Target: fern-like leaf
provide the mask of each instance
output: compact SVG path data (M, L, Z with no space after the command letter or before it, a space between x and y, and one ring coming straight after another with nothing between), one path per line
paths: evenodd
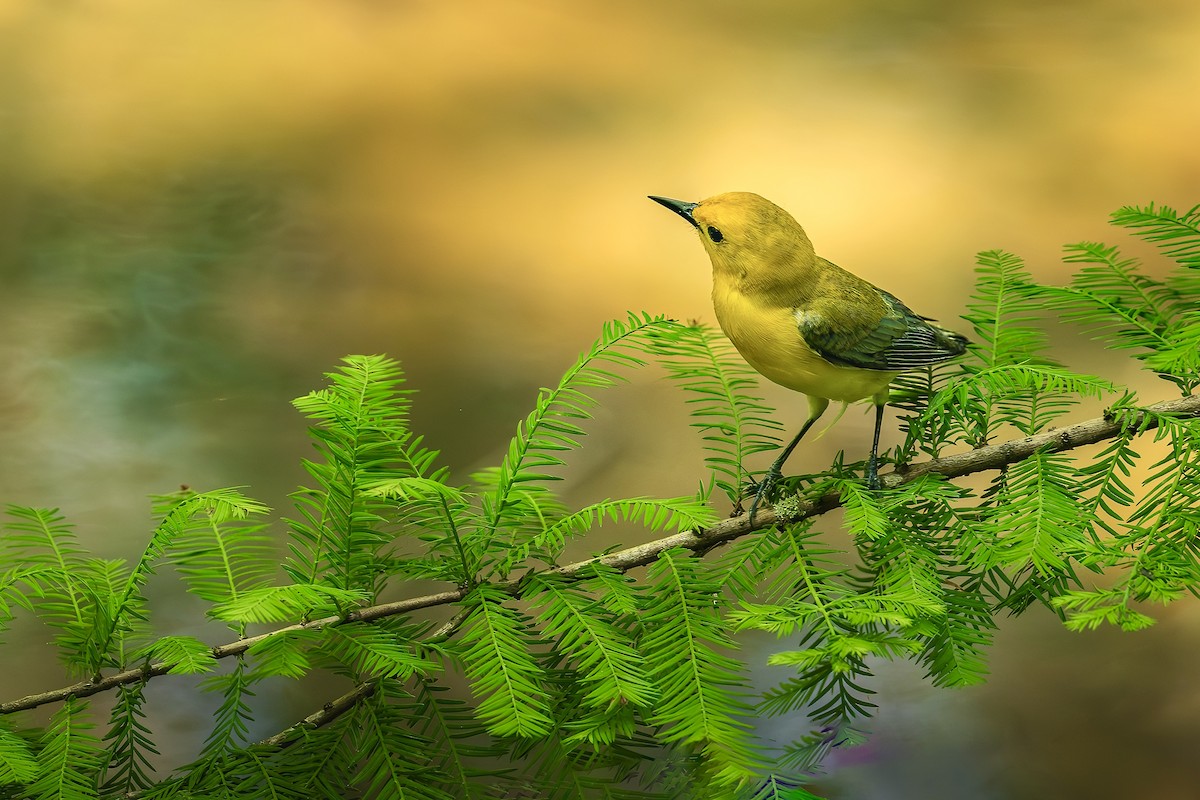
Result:
M670 374L691 396L688 402L692 427L699 428L707 452L706 462L716 478L715 482L731 501L737 501L749 476L745 463L749 456L778 448L781 425L774 416L774 410L757 395L758 374L748 366L725 337L707 326L694 325L680 329L677 334L662 341L660 358Z
M243 624L252 623L276 623L293 621L302 616L315 616L337 612L347 607L365 604L370 598L370 593L364 590L350 590L316 584L293 584L278 586L269 586L245 590L236 597L214 606L209 612L210 616L227 622Z
M131 655L131 660L162 661L169 665L169 674L201 674L213 671L217 664L211 647L195 637L175 635L163 637L144 647L135 650Z
M526 516L519 508L523 489L559 479L551 471L564 465L562 454L577 448L584 433L580 423L590 418L595 401L588 391L612 386L624 379L613 370L644 365L646 352L651 352L663 337L677 335L681 325L662 317L631 315L625 323L613 321L605 325L601 336L564 375L555 388L542 390L530 415L521 423L495 476L494 487L483 496L484 530L478 548L489 551L491 541L505 530L517 507L516 519ZM520 545L510 536L510 545Z
M164 507L162 519L154 531L148 544L114 597L111 609L97 617L97 649L101 658L111 658L112 663L119 664L119 660L113 654L138 623L146 619L142 610L146 602L142 592L145 584L167 552L188 532L196 515L205 514L218 525L265 512L265 507L241 494L237 489L230 488L183 495L177 501Z
M982 683L987 676L986 651L992 640L995 624L985 598L977 592L958 589L944 591L941 599L946 611L944 615L931 621L932 632L924 637L924 647L920 659L935 686L964 686Z
M665 550L648 570L649 589L641 622L645 631L639 648L646 657L648 669L662 695L650 718L654 724L666 726L660 736L666 742L697 746L712 765L718 784L738 784L750 778L756 765L747 734L748 725L741 717L750 710L745 701L748 691L740 663L724 654L734 648L723 620L713 610L712 596L721 591L697 559L682 550Z
M406 680L415 674L424 676L436 671L437 665L420 656L408 639L413 632L404 630L400 625L380 623L373 625L341 625L327 629L320 650L337 661L350 667L352 677L356 680L379 677Z
M972 378L980 372L1017 365L1057 366L1045 356L1048 347L1045 334L1033 325L1037 315L1022 298L1027 297L1033 285L1022 260L1013 254L995 250L978 253L977 259L977 286L964 318L973 326L977 340L968 347L968 356L961 363L967 375L962 382L971 389L963 393L953 383L938 396L953 392L963 395L967 405L961 406L962 434L968 444L978 447L987 443L1002 423L1017 424L1028 417L1031 397L1027 391L1015 395L987 382Z
M1159 246L1166 255L1176 260L1181 265L1192 270L1200 270L1200 204L1180 214L1170 207L1151 203L1145 207L1127 206L1112 214L1111 220L1113 224L1134 230L1137 235Z
M251 518L265 514L269 509L238 494L231 503L231 495L220 495L220 502L198 504L191 515L180 519L174 563L192 593L211 603L220 603L236 600L241 592L261 588L271 583L278 565L271 538L264 534L265 524L248 522ZM157 512L165 518L181 503L185 502L196 494L186 490L178 494L157 498Z
M29 784L37 778L40 768L29 742L6 728L0 726L0 788L13 784Z
M93 800L98 797L98 778L104 758L103 744L91 732L93 725L87 718L87 704L73 697L67 699L51 720L41 739L41 748L38 754L38 776L23 796L38 800Z
M111 715L109 731L104 738L107 749L103 783L103 792L126 794L147 789L153 785L153 767L151 756L158 756L159 752L154 743L153 735L145 723L144 700L144 688L140 683L119 687Z
M219 692L223 698L214 717L213 730L209 733L202 750L202 756L216 756L234 751L238 745L247 741L249 737L249 725L254 719L248 700L255 695L252 688L254 679L243 660L238 658L229 674L212 676L203 681L202 686L206 691Z
M483 585L474 590L465 602L470 612L463 627L461 656L479 702L477 714L493 734L499 736L538 737L548 733L552 723L543 682L544 676L529 651L529 643L522 633L527 623L523 615L503 605L507 597L492 587Z
M372 699L357 706L355 712L354 745L361 758L353 781L365 797L398 798L405 800L454 800L453 796L441 790L436 783L436 774L432 768L428 742L415 735L401 724L400 709L387 701L387 692L379 690Z
M749 797L748 800L821 800L821 798L807 791L801 782L794 780L790 780L778 775L769 775Z
M428 751L439 788L451 797L472 800L482 796L486 790L485 785L494 781L502 774L502 769L486 766L497 763L503 750L495 744L489 744L486 730L476 719L465 700L451 696L447 687L438 685L428 680L416 680L412 703L408 716L417 734L433 744Z
M377 490L380 482L409 477L426 477L414 472L413 459L421 469L429 469L431 451L412 452L413 438L407 428L409 391L398 388L405 379L398 363L382 356L355 356L345 359L340 370L326 374L331 384L294 401L294 406L315 423L309 430L322 459L303 463L317 483L316 489L302 489L292 495L301 518L288 520L292 535L291 555L283 567L297 584L327 584L337 588L377 592L386 573L383 550L394 538L387 524L388 502Z
M302 629L285 631L260 639L249 646L247 654L254 659L254 675L256 679L271 676L281 676L294 679L298 679L306 676L312 667L312 661L309 651L324 639L324 631L313 629Z
M642 497L617 500L606 500L594 503L558 519L533 540L532 546L558 552L569 536L584 534L607 519L613 522L640 522L649 533L668 531L701 530L716 522L716 514L705 503L690 497L661 499Z
M1069 560L1078 559L1086 550L1088 543L1085 522L1076 495L1078 480L1069 458L1060 454L1038 453L1009 467L1002 494L997 498L990 522L995 533L991 542L975 554L976 562L986 570L999 566L1018 569L1029 567L1043 575L1065 569Z
M556 639L555 653L575 663L584 693L581 701L586 708L600 709L621 705L647 709L657 697L657 691L643 670L643 658L637 653L628 637L614 624L600 602L584 594L576 585L550 575L542 575L533 580L526 595L531 600L546 634Z

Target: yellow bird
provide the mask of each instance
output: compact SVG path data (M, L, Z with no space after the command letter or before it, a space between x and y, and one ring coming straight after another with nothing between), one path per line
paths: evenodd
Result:
M963 354L969 341L962 335L940 327L916 314L894 296L817 255L805 231L788 212L755 193L730 192L695 203L654 196L649 198L680 215L696 228L713 266L713 302L719 325L748 363L771 381L807 395L810 414L800 431L773 463L759 485L749 514L751 523L758 506L781 476L781 469L788 456L833 400L845 403L871 398L876 408L873 442L866 477L871 488L880 488L877 465L880 430L890 382L902 371L931 365Z

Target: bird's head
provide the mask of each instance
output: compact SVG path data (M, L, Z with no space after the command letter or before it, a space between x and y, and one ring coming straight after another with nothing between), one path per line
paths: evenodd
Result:
M729 192L694 203L653 196L649 198L680 215L696 228L713 265L715 273L754 283L769 284L781 280L795 280L796 270L807 270L815 261L813 247L803 229L788 212L757 194L746 192Z

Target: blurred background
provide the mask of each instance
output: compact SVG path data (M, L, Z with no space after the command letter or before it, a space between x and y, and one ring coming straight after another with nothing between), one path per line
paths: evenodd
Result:
M97 555L132 559L150 531L149 493L236 485L287 514L287 493L304 481L305 425L290 406L345 354L385 352L402 360L417 395L413 421L459 476L498 462L517 421L609 320L633 309L711 321L709 265L690 227L644 198L648 193L695 200L728 190L757 191L793 212L823 255L899 295L919 312L952 324L965 307L976 251L1000 247L1023 255L1040 281L1066 280L1060 246L1077 240L1129 241L1105 221L1121 205L1154 201L1185 209L1200 201L1200 5L1185 0L968 3L928 0L496 2L248 0L167 5L149 0L0 1L0 502L60 507ZM999 631L989 684L961 691L931 690L908 665L881 667L875 738L835 758L820 788L836 799L1194 798L1200 781L1200 697L1190 656L1200 643L1195 602L1162 610L1158 627L1136 635L1070 633L1037 608ZM676 391L649 372L605 396L599 419L563 488L571 504L627 494L687 494L703 479L702 454ZM1147 401L1171 397L1171 390L1069 328L1053 327L1058 358L1139 388ZM6 699L62 683L44 628L20 621L21 662L0 664ZM150 692L180 695L155 729L169 765L193 757L196 703L191 685L163 682ZM840 448L859 459L870 442L869 416L855 412L791 459L792 470L822 468ZM257 720L266 736L328 698L284 695ZM789 430L801 422L807 406L784 389L762 387ZM182 602L155 607L159 626L186 625L195 611ZM776 642L751 640L746 655L761 664ZM765 722L764 736L799 735Z

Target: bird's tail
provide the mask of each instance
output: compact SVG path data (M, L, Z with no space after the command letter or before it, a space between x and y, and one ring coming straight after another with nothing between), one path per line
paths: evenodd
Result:
M960 355L965 353L970 340L961 334L938 326L933 326L938 341L946 350L951 352L955 355Z

